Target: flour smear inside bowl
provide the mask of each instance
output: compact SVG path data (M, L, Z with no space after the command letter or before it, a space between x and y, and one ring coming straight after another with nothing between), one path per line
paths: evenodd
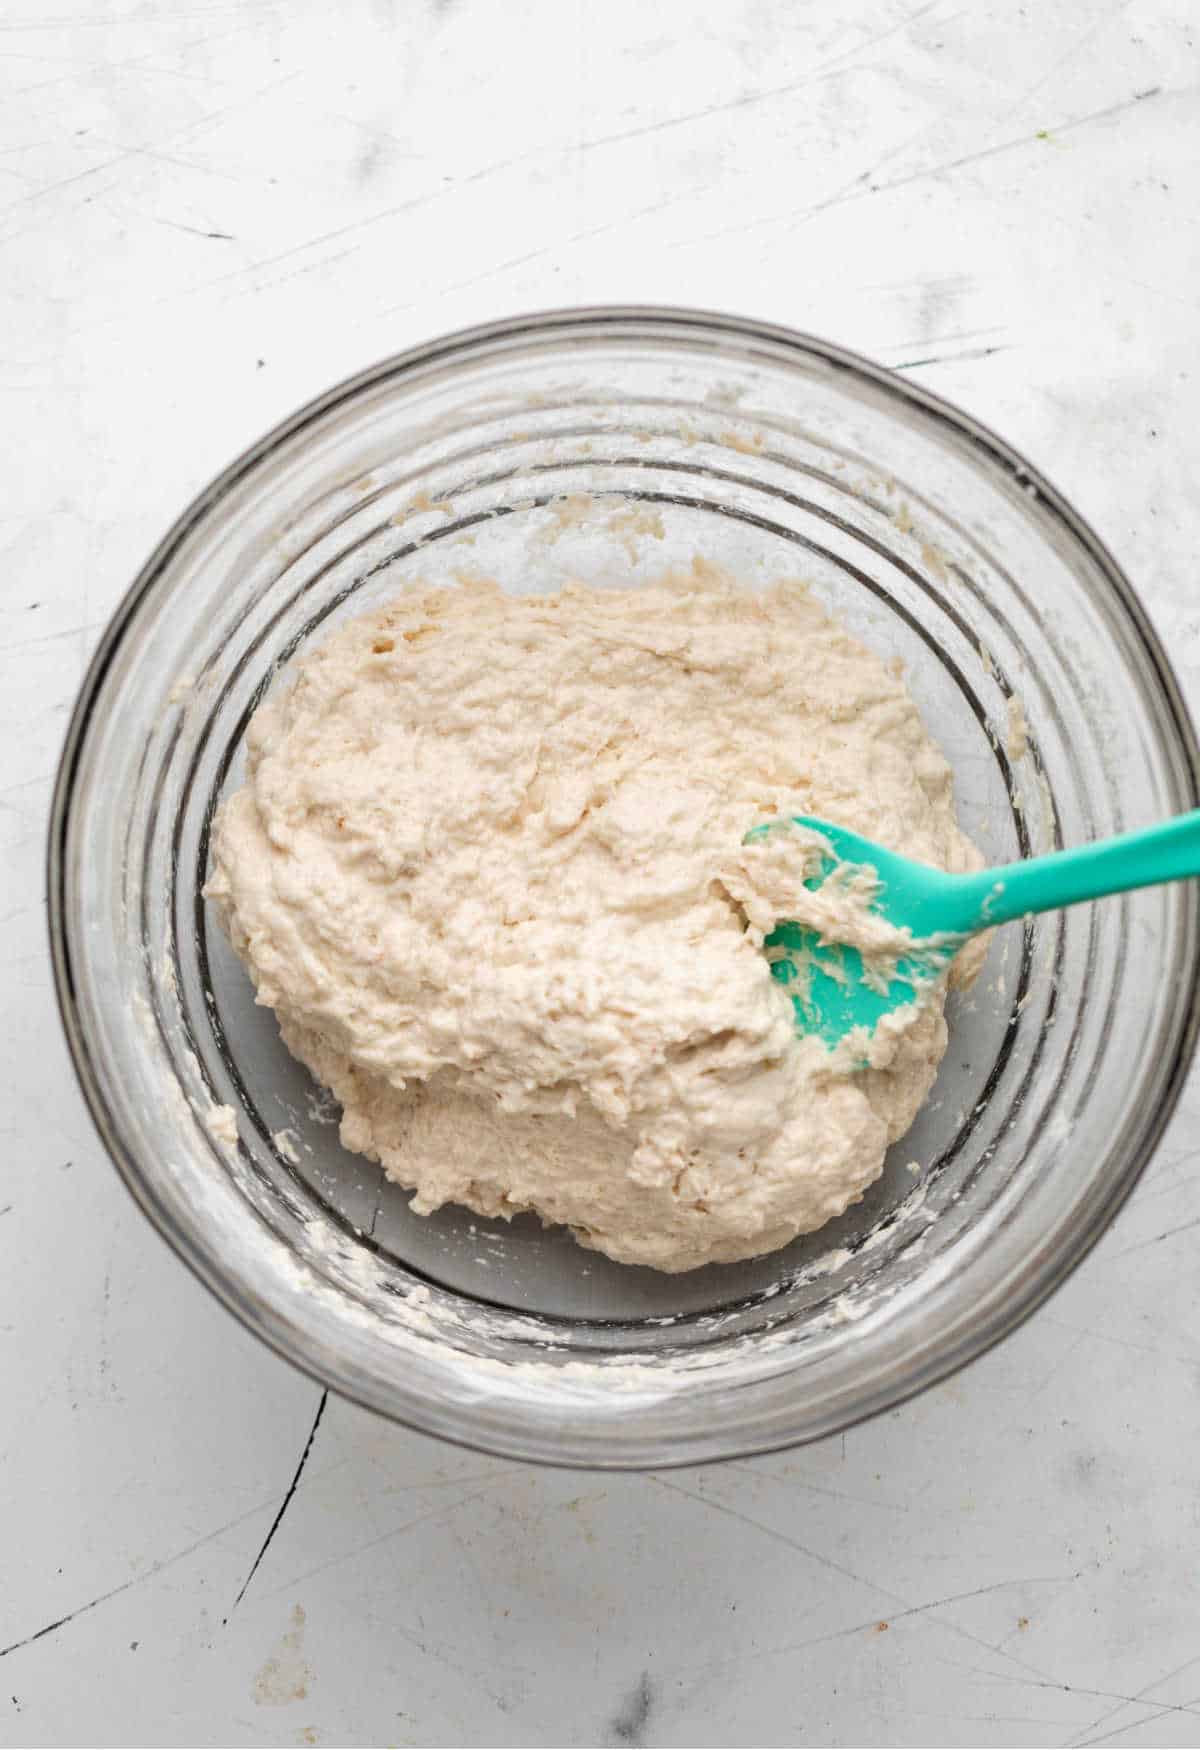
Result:
M865 1052L829 1048L798 1030L791 998L771 976L762 939L793 908L800 868L776 834L742 844L753 825L799 813L823 818L950 872L980 866L956 821L951 772L895 670L827 615L801 582L782 581L756 594L700 561L649 586L514 597L490 582L406 590L384 608L347 623L283 674L249 726L247 779L216 816L207 894L290 1049L342 1103L341 1140L411 1190L418 1214L455 1202L494 1218L531 1210L616 1260L676 1272L768 1252L840 1215L880 1174L886 1149L910 1127L945 1050L944 980L879 1026ZM974 960L962 955L950 978L969 978Z

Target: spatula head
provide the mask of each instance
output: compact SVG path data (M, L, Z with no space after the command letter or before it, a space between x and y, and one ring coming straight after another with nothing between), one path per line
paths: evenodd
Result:
M900 941L894 962L873 956L867 966L858 948L836 941L797 921L780 921L764 940L773 978L785 988L793 1004L798 1030L817 1036L832 1048L860 1027L870 1035L885 1016L908 1005L944 970L962 942L952 877L891 852L853 832L811 817L797 816L788 822L771 822L751 830L746 841L795 826L822 839L820 867L804 883L816 891L833 875L844 881L849 871L864 870L870 875L869 909L915 942L912 952L904 952Z

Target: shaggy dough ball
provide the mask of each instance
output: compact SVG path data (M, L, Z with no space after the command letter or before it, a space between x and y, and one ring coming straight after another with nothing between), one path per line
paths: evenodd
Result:
M514 597L484 583L404 593L383 611L347 623L285 674L250 724L248 778L217 815L208 893L290 1049L343 1103L342 1139L412 1191L418 1213L455 1201L490 1217L531 1210L615 1259L674 1272L769 1251L839 1215L880 1174L885 1148L909 1127L946 1047L941 988L876 1031L869 1068L796 1033L791 1005L761 953L764 905L755 901L759 853L741 841L755 822L796 812L823 817L948 870L979 862L956 824L950 772L900 680L794 583L753 595L701 564L654 587Z

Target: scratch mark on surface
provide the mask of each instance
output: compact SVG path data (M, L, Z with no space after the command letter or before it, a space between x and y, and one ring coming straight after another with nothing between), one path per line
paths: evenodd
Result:
M1161 1360L1165 1357L1183 1361L1194 1360L1194 1358L1161 1349L1149 1344L1138 1343L1126 1338L1119 1338L1092 1328L1086 1328L1062 1319L1056 1315L1042 1312L1042 1323L1052 1324L1065 1331L1070 1332L1085 1339L1155 1357Z
M259 1514L263 1509L264 1503L260 1503L204 1535L176 1553L153 1564L144 1572L102 1593L35 1632L0 1649L1 1659L50 1635L110 1600L136 1587L140 1586L194 1554L224 1534Z
M761 1481L767 1481L787 1491L797 1487L813 1493L891 1512L907 1511L905 1503L841 1490L811 1480L806 1476L790 1475L786 1477L777 1476L766 1466L761 1467L735 1460L726 1460L726 1469L740 1472Z
M238 1593L231 1610L235 1610L241 1602L273 1539L293 1498L312 1448L314 1440L328 1400L328 1389L324 1389L322 1393L309 1434L287 1491L263 1542Z
M186 158L151 147L138 145L123 147L121 142L108 140L97 136L94 143L121 148L123 157L143 158L175 168L180 168L239 184L244 183L245 178L232 171L227 171L191 158Z
M840 53L799 79L686 112L676 116L637 125L630 128L584 140L574 149L583 154L611 145L668 131L714 116L726 115L791 95L820 80L887 38L915 24L942 0L928 0L927 4L878 36Z
M946 174L999 155L1035 144L1039 137L1036 131L985 149L912 172L885 182L873 182L874 170L863 173L852 182L825 199L805 208L795 208L726 227L684 240L689 245L718 239L790 222L805 223L836 207L874 195L887 194L927 179ZM1058 136L1115 116L1162 93L1164 87L1156 86L1137 93L1117 104L1056 124L1053 131Z
M892 1602L904 1602L863 1576L804 1545L798 1540L708 1495L683 1488L680 1484L653 1473L647 1473L645 1480L659 1487L728 1517L755 1530L769 1538L804 1555L818 1564L875 1592Z
M823 64L819 72L823 74L833 70L844 63L858 61L876 47L900 33L910 29L940 4L943 0L928 0L927 4L910 14L901 18L898 22Z
M1153 1170L1146 1175L1143 1184L1139 1186L1136 1207L1143 1210L1152 1202L1177 1195L1187 1186L1194 1183L1198 1175L1196 1164L1200 1149L1161 1162L1155 1161Z
M1118 4L1081 34L1066 52L1039 76L1037 80L1023 91L999 120L1000 126L1009 121L1029 100L1060 75L1065 67L1078 57L1099 32L1110 25L1126 9L1127 0L1118 0Z
M1120 1704L1104 1711L1083 1728L1074 1741L1079 1747L1105 1741L1136 1725L1148 1723L1150 1718L1159 1718L1170 1712L1192 1713L1196 1711L1194 1702L1187 1704L1161 1704L1149 1698L1149 1691L1175 1679L1198 1662L1197 1656L1193 1656L1147 1683L1135 1696L1115 1695L1107 1698ZM1158 1709L1144 1721L1134 1722L1095 1737L1083 1737L1083 1733L1093 1734L1098 1727L1114 1717L1122 1705L1146 1705ZM1101 1696L1105 1692L1094 1692Z
M388 1484L386 1493L391 1497L415 1492L431 1492L455 1488L462 1488L474 1483L493 1484L506 1479L512 1473L474 1472L464 1476L438 1478L434 1480L423 1479L401 1484Z
M86 179L123 161L130 154L122 152L95 165L65 177L40 186L19 201L11 203L12 208L23 207L41 199L48 195Z
M299 71L272 80L257 90L207 113L167 136L161 144L169 144L199 135L228 115L251 104L301 76ZM3 213L22 211L45 195L122 164L138 154L139 148L121 150L117 155L48 185L44 184L20 199L5 205ZM0 242L12 241L18 233L8 232L0 237ZM96 192L102 194L109 192L117 184L109 183ZM141 148L142 156L154 156L154 148Z
M1068 1583L1079 1576L1019 1576L960 1593L952 1594L892 1612L888 1620L891 1626L926 1615L934 1611L1013 1587ZM870 1618L845 1628L770 1650L775 1654L793 1653L878 1629L878 1618ZM1018 1677L1011 1673L994 1671L987 1674L994 1679L1056 1689L1067 1687L1046 1679L1039 1674L1032 1677ZM967 1636L987 1650L1006 1659L1013 1658L1000 1646L994 1646L972 1635ZM957 1629L958 1625L947 1623L946 1628ZM1034 1667L1024 1666L1025 1671L1037 1671ZM1023 1661L1013 1660L1020 1666Z
M561 252L582 242L590 241L650 215L655 215L689 198L686 193L669 197L639 208L606 223L564 236L553 243L496 264L479 273L437 289L437 296L442 297L483 283L514 268L533 262L552 252ZM419 300L385 307L375 313L378 318L418 308Z
M139 1583L138 1579L133 1579L102 1594L30 1635L12 1643L0 1650L0 1660L54 1633L103 1603Z
M1136 1720L1101 1734L1083 1738L1077 1737L1070 1742L1080 1750L1086 1750L1086 1746L1092 1746L1108 1742L1124 1733L1144 1726L1172 1712L1191 1712L1186 1708L1179 1708L1169 1705L1160 1707ZM1101 1716L1101 1724L1104 1719L1111 1718L1120 1709L1114 1709ZM1130 1698L1130 1705L1140 1705L1135 1698Z
M207 279L156 302L173 303L208 290L216 286L254 274L263 269L275 266L306 251L368 229L391 219L408 213L442 198L444 191L417 196L374 214L367 215L348 224L309 238L303 242L271 255L253 260L243 266Z
M474 1491L449 1504L442 1503L369 1541L350 1549L343 1550L329 1560L290 1578L286 1582L265 1595L269 1598L295 1588L346 1561L359 1557L393 1539L397 1538L427 1522L452 1515L473 1501L484 1498L491 1490L486 1487ZM493 1480L492 1488L497 1482L509 1480L507 1476Z
M157 218L153 222L159 225L191 234L206 239L236 241L234 235L218 230L205 230L179 221Z
M473 1663L465 1663L451 1657L444 1647L434 1643L433 1638L425 1634L423 1618L417 1613L423 1633L419 1634L392 1617L388 1623L388 1633L399 1637L417 1650L425 1657L448 1669L480 1691L503 1713L508 1713L512 1701L502 1690L485 1681L483 1675ZM511 1659L506 1666L506 1673L519 1671L533 1682L541 1675L539 1668L528 1665L519 1665Z
M1054 1379L1071 1361L1080 1347L1087 1342L1087 1333L1082 1333L1069 1344L1064 1352L1037 1384L1027 1389L1029 1398L1040 1396L1048 1387Z
M889 182L870 186L868 192L888 192L926 178L950 172L1035 143L1040 133L1036 131L895 179ZM1055 125L1053 131L1058 136L1105 119L1110 119L1139 104L1160 94L1164 88L1157 86L1138 92L1116 104Z
M912 26L942 1L929 0L926 5L879 36L842 52L798 79L746 93L721 103L711 104L670 117L643 123L624 129L579 140L561 148L562 155L568 152L577 157L615 145L676 129L701 121L754 107L790 96L837 71L847 62L865 53L879 41ZM462 177L453 185L457 188L471 185L548 156L543 147L494 161Z
M1107 1262L1114 1262L1147 1248L1158 1244L1179 1234L1200 1226L1200 1217L1196 1217L1174 1227L1168 1229L1150 1238L1126 1248L1112 1256Z
M43 634L5 646L6 655L12 654L37 647L43 647L72 638L77 638L95 631L101 623L96 622L89 625L75 625L50 633ZM41 385L30 385L36 389Z
M353 245L347 248L293 268L289 272L272 277L260 279L240 291L230 294L234 298L257 295L268 288L272 290L313 273L322 271L342 260L354 256L358 251L358 245ZM253 271L252 265L243 272L249 273Z
M926 357L894 364L891 368L897 371L913 370L929 366L974 361L1013 349L1010 344L997 344L984 347L965 350L960 353Z
M1087 1686L1071 1684L1052 1678L1028 1678L1009 1672L989 1671L976 1667L967 1667L972 1674L983 1675L993 1682L1007 1684L1014 1687L1052 1690L1067 1694L1117 1702L1123 1705L1137 1704L1138 1698L1095 1689ZM1118 1709L1108 1709L1100 1718L1110 1718ZM1190 1707L1179 1707L1180 1712L1190 1712L1195 1711ZM1092 1726L1083 1726L1082 1731L1090 1731Z
M889 1614L892 1623L911 1617L921 1616L942 1606L962 1601L977 1594L952 1595L917 1605L911 1604L908 1599L821 1555L787 1535L707 1495L696 1493L653 1473L645 1473L644 1480L725 1515L802 1554L884 1598L893 1607ZM949 1619L943 1625L947 1631L1041 1679L1047 1678L1047 1672ZM880 1619L878 1612L863 1623L801 1643L792 1650L839 1639L866 1629L874 1630ZM979 1590L986 1592L1008 1584L1037 1583L1034 1579L999 1582ZM1074 1577L1048 1576L1048 1583Z
M888 346L889 351L904 351L911 347L935 345L947 346L955 342L981 342L987 344L1000 344L992 338L1003 331L1002 325L991 325L985 327L919 335L911 341ZM921 286L923 293L929 289L928 281Z

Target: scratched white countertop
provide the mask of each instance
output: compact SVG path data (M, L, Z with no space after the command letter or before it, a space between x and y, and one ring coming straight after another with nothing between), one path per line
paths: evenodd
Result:
M42 857L48 794L66 714L103 621L169 519L231 455L310 395L380 355L456 326L537 307L599 301L684 302L754 314L820 333L911 373L982 417L1044 468L1096 525L1136 582L1200 709L1200 23L1193 0L1070 0L1062 6L952 0L708 0L657 8L632 0L343 0L1 0L0 12L0 887L0 1742L6 1745L1200 1745L1200 1083L1195 1078L1141 1188L1083 1269L1023 1331L948 1384L840 1439L755 1461L658 1475L562 1474L479 1457L397 1429L322 1392L253 1342L198 1286L136 1212L89 1127L59 1032L44 935Z

